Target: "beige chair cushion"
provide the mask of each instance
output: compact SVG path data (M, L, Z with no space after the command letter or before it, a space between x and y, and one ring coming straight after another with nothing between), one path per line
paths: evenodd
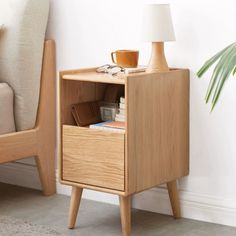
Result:
M0 135L3 134L14 132L15 132L14 111L13 113L13 101L14 97L12 89L5 83L0 83Z
M48 19L49 5L49 0L0 0L0 23L4 25L4 30L1 34L0 43L0 82L5 82L9 84L13 90L15 95L14 106L14 110L16 126L17 131L19 131L33 128L35 125L39 99L42 58L43 56L43 49L45 37L45 33Z

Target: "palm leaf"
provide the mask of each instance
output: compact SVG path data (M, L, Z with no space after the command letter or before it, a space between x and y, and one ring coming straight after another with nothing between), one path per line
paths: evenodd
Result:
M236 72L236 68L235 66L233 73L233 76Z
M236 56L236 49L235 51L231 53L230 57L228 59L225 63L226 65L223 67L222 74L219 80L218 81L217 87L216 87L212 101L212 108L213 110L217 102L222 91L223 86L224 86L226 81L229 77L231 73L235 66Z
M214 56L207 61L206 62L197 73L197 76L200 78L213 64L217 62L217 63L213 71L209 85L207 90L206 97L205 96L206 103L208 103L211 96L214 93L212 100L212 111L218 101L223 88L225 84L225 83L231 74L232 72L233 76L236 72L236 43L233 43L219 52Z
M219 52L204 63L204 64L197 73L197 75L199 78L202 77L203 74L218 60L226 50L232 46L234 44L232 44L228 46Z
M228 47L223 53L220 58L219 61L215 67L215 68L212 75L211 80L208 87L205 99L207 104L209 100L212 93L215 88L218 79L219 80L221 78L223 71L223 69L228 58L230 53L234 50L233 49L232 47Z
M214 90L217 80L218 77L221 71L222 67L221 63L222 57L220 61L214 69L213 73L211 77L210 83L209 83L205 98L206 103L208 103L209 100L213 90Z

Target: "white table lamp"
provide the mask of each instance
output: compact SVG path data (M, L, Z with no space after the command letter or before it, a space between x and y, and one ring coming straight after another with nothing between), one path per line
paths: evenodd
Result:
M175 41L175 36L174 32L169 4L149 4L145 6L144 10L143 25L143 39L148 42L152 42L152 51L151 56L147 70L147 72L152 72L161 71L159 72L169 71L168 65L166 61L164 50L164 42L169 41Z

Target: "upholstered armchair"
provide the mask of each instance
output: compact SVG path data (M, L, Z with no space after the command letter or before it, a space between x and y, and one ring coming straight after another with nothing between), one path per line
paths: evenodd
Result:
M55 127L56 123L55 112L55 45L53 40L45 40L45 34L47 25L49 10L49 0L0 0L0 25L4 24L4 28L0 33L0 164L10 162L28 157L35 156L37 164L44 194L49 195L55 193L55 146L56 134Z

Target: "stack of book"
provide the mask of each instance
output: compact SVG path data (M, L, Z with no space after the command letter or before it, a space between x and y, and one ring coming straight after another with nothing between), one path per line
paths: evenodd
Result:
M126 118L125 117L125 98L123 97L120 98L119 108L118 112L115 117L115 121L124 122L125 122Z
M111 131L109 132L125 133L125 122L111 121L106 121L108 122L103 122L95 124L90 125L89 128L93 129L102 130Z
M136 73L145 72L147 68L146 66L139 66L135 68L125 68L124 72L125 74L129 74Z
M125 112L125 99L124 97L120 97L120 100L118 112L115 115L115 121L114 118L110 117L110 120L108 120L104 122L93 124L90 125L89 128L93 129L110 131L111 132L125 133L125 119L126 121Z

